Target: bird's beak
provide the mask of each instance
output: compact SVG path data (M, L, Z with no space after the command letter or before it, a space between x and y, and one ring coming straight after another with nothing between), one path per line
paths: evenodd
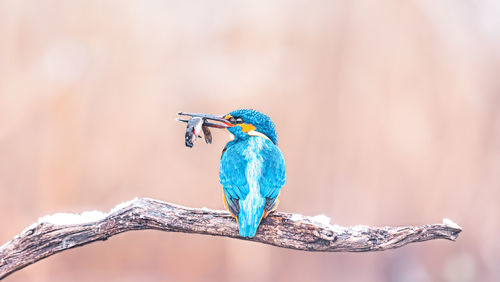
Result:
M220 116L208 114L190 113L179 112L178 115L184 116L197 117L204 119L204 121L203 125L208 127L219 128L225 128L235 126L227 120ZM184 122L188 122L188 120L184 119L176 119L179 121ZM215 123L210 121L216 121L221 123Z

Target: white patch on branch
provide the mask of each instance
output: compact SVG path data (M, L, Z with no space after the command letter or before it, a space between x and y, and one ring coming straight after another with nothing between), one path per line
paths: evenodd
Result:
M23 230L21 234L32 229L41 223L47 223L55 225L75 225L80 224L89 223L101 220L105 218L111 214L124 208L132 204L138 200L138 198L133 198L135 199L118 204L107 213L101 211L95 210L89 211L85 211L79 214L73 213L56 213L51 215L47 215L42 217L38 219L38 221L32 224Z
M290 220L295 221L302 221L306 219L306 217L302 215L298 214L293 214L290 219Z
M113 208L112 208L108 214L108 215L120 210L132 204L133 204L138 201L138 199L137 197L133 199L125 202L123 202L117 205Z
M101 211L94 210L92 211L85 211L80 214L70 213L58 213L50 215L45 216L39 219L37 223L48 223L56 225L72 225L93 222L104 219L108 214Z
M298 214L293 214L290 220L295 221L307 221L315 224L327 226L331 226L330 221L331 223L331 219L327 216L323 214L318 215L314 216L305 216Z
M369 232L370 227L365 225L354 225L356 226L352 226L349 228L353 235L354 236L360 236L361 234Z
M311 219L313 222L328 226L330 225L330 223L331 219L327 216L323 214L319 214L321 215L318 215L311 217Z
M461 229L461 227L456 223L450 219L448 218L444 218L443 220L443 224L444 224L451 227L459 229Z

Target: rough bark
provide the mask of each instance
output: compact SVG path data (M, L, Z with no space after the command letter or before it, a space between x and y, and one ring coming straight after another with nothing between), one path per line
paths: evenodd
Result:
M398 227L378 227L360 226L344 227L329 224L328 219L324 216L309 217L291 213L275 212L262 221L255 238L243 238L239 236L237 222L225 211L189 208L156 200L143 198L130 201L119 205L107 213L95 211L79 214L57 214L43 217L7 243L0 247L0 279L26 266L64 250L85 245L98 240L105 240L117 234L133 230L151 229L174 232L194 233L228 237L253 241L296 250L330 252L356 252L381 251L400 247L410 243L438 239L456 240L462 229L450 220L446 219L440 224Z

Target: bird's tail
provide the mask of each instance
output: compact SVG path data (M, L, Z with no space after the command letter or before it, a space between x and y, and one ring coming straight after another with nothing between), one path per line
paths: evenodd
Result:
M263 215L264 211L265 203L265 199L261 198L256 198L250 203L243 201L238 216L239 230L241 237L254 237L259 225Z

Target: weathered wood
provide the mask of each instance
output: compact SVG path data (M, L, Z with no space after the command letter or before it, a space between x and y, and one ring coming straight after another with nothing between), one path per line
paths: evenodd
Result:
M262 222L255 237L248 240L239 236L237 224L227 211L188 208L156 200L143 198L120 204L108 213L93 211L80 214L57 214L40 218L39 221L26 229L12 240L0 247L0 279L26 266L64 250L85 245L98 240L105 240L117 234L133 230L151 229L174 232L194 233L228 237L253 241L296 250L331 252L354 252L381 251L400 247L409 243L437 239L456 240L462 229L450 220L444 220L442 224L400 227L376 227L362 226L344 227L329 224L328 219L324 216L309 217L276 211Z

